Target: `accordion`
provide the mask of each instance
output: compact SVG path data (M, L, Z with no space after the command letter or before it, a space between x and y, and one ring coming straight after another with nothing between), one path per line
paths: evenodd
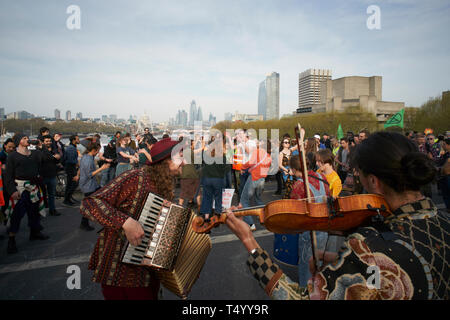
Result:
M157 276L166 288L182 298L186 298L198 277L211 249L211 241L209 236L205 234L198 234L192 230L192 221L195 217L192 211L170 202L150 192L138 219L143 228L145 234L140 246L134 246L127 242L124 248L121 261L125 263L149 267L155 270Z

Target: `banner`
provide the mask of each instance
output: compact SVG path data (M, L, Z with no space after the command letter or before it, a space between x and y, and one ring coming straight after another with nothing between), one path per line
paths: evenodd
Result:
M395 126L400 126L402 129L404 126L404 109L401 110L390 118L387 121L384 125L384 128Z
M337 133L337 137L338 141L342 138L344 138L344 135L343 130L341 126L341 125L340 123L338 129Z
M222 194L222 211L226 211L225 210L230 208L231 206L234 193L235 189L223 189ZM213 206L211 207L215 208L215 201L213 201Z

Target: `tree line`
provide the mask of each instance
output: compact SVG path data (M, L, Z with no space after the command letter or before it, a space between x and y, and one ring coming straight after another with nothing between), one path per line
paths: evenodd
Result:
M384 124L378 122L375 115L356 106L347 108L342 112L331 112L311 114L300 114L282 118L278 120L257 121L245 123L241 121L232 122L230 121L223 121L218 123L213 127L223 132L227 129L254 129L258 132L261 129L267 129L267 135L270 139L270 129L279 129L279 136L288 133L292 137L296 136L294 131L298 122L305 129L307 137L311 137L316 133L336 136L340 124L345 135L349 130L355 134L365 128L371 132L384 130ZM404 117L404 127L390 127L385 130L402 132L411 131L423 132L427 128L432 128L435 134L440 134L450 130L450 94L439 97L431 98L419 108L409 107L405 108Z
M51 124L44 120L39 118L25 120L9 119L3 121L3 132L23 133L31 135L38 135L40 127L45 127L49 128L51 133L60 133L65 135L76 134L100 133L109 134L113 134L117 131L124 131L122 127L111 126L95 123L91 123L75 120L68 122L62 120L58 120Z

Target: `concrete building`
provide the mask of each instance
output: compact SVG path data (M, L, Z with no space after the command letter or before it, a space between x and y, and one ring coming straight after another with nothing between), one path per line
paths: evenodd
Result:
M61 111L59 109L55 109L54 112L54 116L56 120L60 120L61 118Z
M76 120L80 120L81 122L82 118L82 114L83 113L80 112L76 113Z
M358 106L365 110L374 114L377 118L379 122L384 122L393 114L405 107L404 102L391 102L382 100L382 76L365 77L359 76L349 76L336 79L324 79L320 81L319 100L313 98L315 103L305 104L297 109L297 113L305 113L309 112L316 113L338 111L343 111L348 107Z
M317 104L321 103L321 86L324 81L331 80L332 75L331 70L323 69L309 69L299 74L299 94L298 107L301 108L309 107L311 105Z
M67 111L66 112L66 121L71 121L71 111L69 110Z
M255 121L262 121L264 120L263 115L255 114L240 114L236 111L234 115L232 116L232 120L233 122L238 121L248 122Z
M118 119L116 114L111 114L110 116L109 114L109 119L111 123L113 123L117 122L117 118Z
M226 112L224 115L224 120L227 121L232 121L233 114L229 112Z
M26 111L22 110L22 111L13 112L6 115L7 120L8 119L25 120L31 119L34 118L34 115Z
M5 118L5 109L4 108L0 108L0 120L4 120Z

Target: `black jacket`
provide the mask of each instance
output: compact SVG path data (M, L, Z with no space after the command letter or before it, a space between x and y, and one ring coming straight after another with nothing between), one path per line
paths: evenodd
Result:
M40 171L40 175L44 178L51 178L56 177L58 169L57 170L57 165L59 161L53 156L57 153L56 152L50 151L46 148L44 146L41 151L42 159Z

